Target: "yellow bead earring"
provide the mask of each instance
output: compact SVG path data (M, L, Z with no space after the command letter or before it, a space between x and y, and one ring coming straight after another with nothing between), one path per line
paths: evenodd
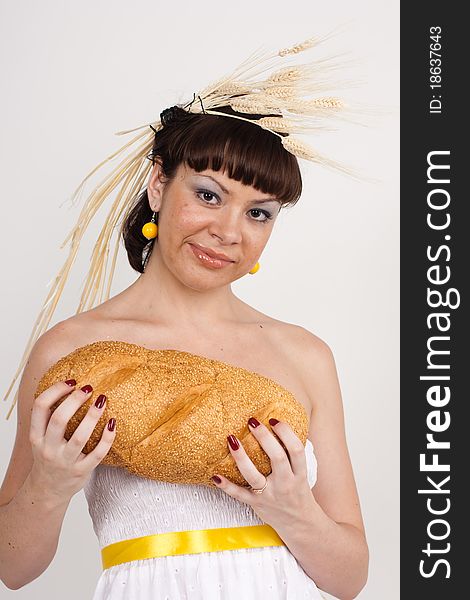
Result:
M158 228L157 224L155 223L156 213L157 212L153 212L153 214L151 218L151 221L144 224L142 228L142 232L143 236L150 240L156 237L157 236Z
M257 262L253 268L249 271L250 274L254 274L259 270L260 266L259 262Z

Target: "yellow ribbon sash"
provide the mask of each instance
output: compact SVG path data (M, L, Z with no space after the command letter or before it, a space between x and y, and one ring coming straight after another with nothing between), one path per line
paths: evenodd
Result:
M183 531L154 534L121 541L103 547L101 551L103 570L122 563L136 560L173 555L190 554L247 548L255 548L267 546L278 546L285 545L283 541L270 525L260 525Z

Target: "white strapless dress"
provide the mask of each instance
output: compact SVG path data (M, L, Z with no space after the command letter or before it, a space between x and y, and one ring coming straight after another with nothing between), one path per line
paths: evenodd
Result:
M314 582L305 572L286 546L273 546L160 557L123 563L104 570L98 580L92 600L260 600L266 597L275 600L314 600L323 598ZM101 548L118 541L157 533L264 524L251 507L234 499L220 489L200 485L167 483L137 476L120 467L100 465L94 469L84 489L93 526ZM310 488L315 484L317 473L317 465L312 443L308 439L305 448Z

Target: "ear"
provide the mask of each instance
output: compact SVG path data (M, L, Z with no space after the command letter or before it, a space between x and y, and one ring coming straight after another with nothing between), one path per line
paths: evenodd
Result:
M155 212L159 211L161 207L163 191L166 183L162 172L161 163L161 159L157 157L148 182L147 191L149 203L151 210Z

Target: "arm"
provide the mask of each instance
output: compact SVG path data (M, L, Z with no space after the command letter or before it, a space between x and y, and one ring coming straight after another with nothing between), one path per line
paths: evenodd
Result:
M34 393L42 375L60 356L64 350L67 337L66 327L61 322L43 334L36 342L32 349L21 378L18 391L16 438L9 465L0 489L0 578L10 589L17 589L37 578L47 567L54 557L63 520L68 503L62 503L46 496L47 491L39 489L31 479L31 471L33 464L32 448L29 440Z
M299 370L298 374L312 400L312 409L308 436L314 447L318 465L318 476L314 488L309 487L304 445L288 424L281 421L270 422L271 429L256 420L248 421L251 431L271 460L272 472L267 478L258 471L240 442L230 451L243 477L255 489L267 484L266 491L258 495L216 474L215 484L231 496L251 506L261 519L274 528L306 573L320 588L342 600L350 600L356 597L366 583L368 570L368 550L355 483L346 443L341 395L332 352L325 343L302 328L296 328L296 340L289 348L289 355ZM285 445L284 451L277 438Z
M62 502L55 498L47 496L46 490L40 489L28 476L24 483L10 502L0 506L0 529L1 533L0 554L0 578L8 588L16 590L40 576L47 568L56 554L60 532L69 501Z
M333 354L327 344L306 330L300 328L298 357L305 387L313 403L308 436L314 446L318 467L318 477L312 492L311 508L296 521L287 526L276 529L308 575L313 579L320 588L343 600L349 600L356 597L367 582L369 555L358 495L346 441L341 393Z
M368 564L368 547L363 531L349 523L336 522L327 515L315 499L308 514L294 521L284 528L276 526L276 530L294 556L310 578L314 580L318 587L341 600L353 600L363 588L367 580Z
M0 490L0 579L11 589L18 589L38 577L50 564L56 552L63 520L72 496L83 487L91 472L107 453L115 436L105 428L100 441L94 450L86 455L81 451L100 417L102 409L91 403L87 413L69 440L64 439L66 424L91 393L80 389L75 389L63 382L58 382L46 389L34 400L38 382L43 373L62 356L68 352L73 341L69 326L65 326L60 323L40 337L32 349L20 383L17 410L17 434L9 466ZM52 406L60 400L60 406L51 414Z

